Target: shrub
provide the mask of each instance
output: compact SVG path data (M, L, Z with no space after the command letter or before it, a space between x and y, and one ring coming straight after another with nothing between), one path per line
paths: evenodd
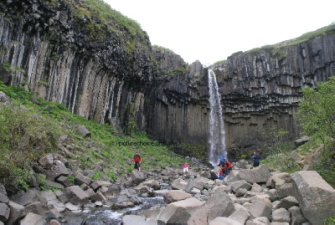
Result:
M30 178L29 174L27 171L36 160L43 154L52 151L56 144L57 134L57 130L53 124L41 116L33 114L26 109L15 104L0 107L0 144L1 148L0 155L0 181L5 185L21 189L25 189Z

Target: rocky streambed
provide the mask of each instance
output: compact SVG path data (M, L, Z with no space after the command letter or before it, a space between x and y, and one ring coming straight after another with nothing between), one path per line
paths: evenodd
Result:
M0 190L0 224L13 224L30 225L34 224L67 225L80 224L84 225L117 224L129 225L156 224L186 224L201 225L232 224L261 225L265 224L278 225L300 224L307 225L314 225L323 224L324 219L335 214L335 190L314 171L302 171L291 174L278 172L264 165L251 169L249 164L245 161L236 162L232 171L224 180L209 180L209 168L200 165L192 166L188 174L183 174L181 168L171 168L167 167L156 170L140 172L136 170L122 176L115 182L100 180L93 180L87 176L90 171L78 171L72 175L76 178L71 183L68 177L68 164L56 155L48 154L40 159L39 163L46 178L49 186L58 187L53 190L45 190L31 189L8 196L2 184Z

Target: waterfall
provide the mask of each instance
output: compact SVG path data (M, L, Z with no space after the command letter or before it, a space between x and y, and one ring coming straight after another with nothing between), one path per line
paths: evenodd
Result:
M219 92L219 89L214 71L208 69L208 76L209 98L210 106L209 129L209 137L208 142L209 146L208 153L209 162L214 166L218 164L219 158L220 155L224 155L227 159L227 153L225 141L225 135L223 115L222 111L221 102L221 96Z

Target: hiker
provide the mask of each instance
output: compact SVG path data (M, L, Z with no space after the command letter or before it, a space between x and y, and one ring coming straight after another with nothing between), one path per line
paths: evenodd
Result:
M223 180L225 172L225 164L226 160L224 155L221 155L219 158L219 164L217 165L218 167L218 176L220 180Z
M253 160L253 167L255 167L259 166L261 157L258 151L254 151L252 158Z
M221 155L219 158L219 162L218 166L221 167L219 166L223 167L226 160L224 155Z
M223 180L225 176L225 167L224 166L220 166L218 170L218 172L219 176L218 176L220 180Z
M183 173L188 173L189 165L187 162L184 162L182 166L183 169Z
M210 178L208 179L214 180L219 179L214 169L212 169L210 173Z
M227 160L224 164L225 170L225 174L224 175L225 177L229 174L233 167L233 164Z
M140 166L141 158L139 154L137 152L134 156L133 160L135 164L134 167L134 169L138 169L136 170L140 171Z

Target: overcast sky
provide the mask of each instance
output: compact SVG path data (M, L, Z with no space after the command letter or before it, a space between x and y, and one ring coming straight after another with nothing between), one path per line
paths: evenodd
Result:
M126 16L138 22L148 34L152 45L158 45L169 49L179 55L188 63L198 60L206 66L225 59L232 54L239 51L246 51L255 48L278 43L282 41L298 37L303 34L331 24L335 19L335 0L234 0L138 0L104 0L114 9Z

